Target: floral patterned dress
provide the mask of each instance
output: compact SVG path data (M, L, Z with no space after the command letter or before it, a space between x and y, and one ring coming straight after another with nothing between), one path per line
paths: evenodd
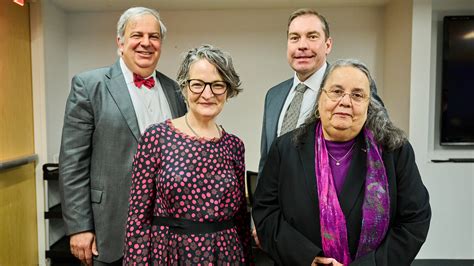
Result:
M147 129L140 142L133 163L133 173L126 230L124 257L124 265L240 265L249 263L250 243L250 224L245 197L244 178L244 146L242 141L237 137L224 131L219 139L208 140L187 135L174 128L170 120L163 123L154 125ZM233 219L235 226L225 230L209 233L196 233L184 234L173 231L167 226L153 224L153 216L170 217L201 222L220 222Z

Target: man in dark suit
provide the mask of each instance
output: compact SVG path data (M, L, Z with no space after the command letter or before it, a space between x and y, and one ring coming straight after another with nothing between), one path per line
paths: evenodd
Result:
M161 51L161 46L166 30L156 10L141 7L129 8L122 14L117 25L117 42L120 58L112 66L89 71L76 75L72 81L72 87L66 106L59 162L61 201L66 232L70 237L71 253L86 264L103 265L121 265L131 177L132 158L136 150L141 133L151 124L182 116L186 111L186 106L179 94L179 87L174 81L155 70Z
M287 32L287 59L290 66L295 72L293 77L271 88L267 93L265 99L264 112L261 137L261 155L259 165L257 181L259 179L266 161L269 150L275 138L300 126L309 115L313 109L318 91L324 74L328 65L326 59L332 48L332 41L329 30L329 26L324 16L320 15L316 10L307 8L295 10L289 17ZM259 242L255 228L254 227L251 232L258 246Z
M261 173L269 150L272 143L275 138L301 125L311 112L314 106L317 93L323 76L327 67L326 59L332 48L332 41L329 30L329 26L325 18L314 10L306 8L297 10L291 14L288 24L287 35L287 59L290 66L295 72L293 77L271 88L266 95L261 140L261 157L259 165L259 173ZM284 121L287 112L292 104L293 98L295 100L293 109L300 107L292 117L287 115L286 121ZM299 92L295 89L301 83L305 85L304 91Z
M322 79L328 66L327 60L327 56L331 51L333 43L330 34L329 25L325 17L313 9L307 8L295 10L288 19L287 38L287 59L290 66L295 72L293 77L271 88L266 94L261 139L261 156L259 164L259 177L265 163L271 145L275 138L302 125L306 119L313 111L317 93L321 84ZM377 93L373 96L383 104Z

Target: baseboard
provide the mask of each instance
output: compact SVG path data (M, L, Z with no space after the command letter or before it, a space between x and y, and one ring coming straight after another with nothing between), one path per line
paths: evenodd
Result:
M437 259L416 259L412 264L412 266L473 266L474 264L474 260L457 260Z

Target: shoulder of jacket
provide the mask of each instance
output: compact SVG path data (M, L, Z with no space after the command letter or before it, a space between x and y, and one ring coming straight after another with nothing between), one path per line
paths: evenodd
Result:
M272 87L268 90L267 94L269 94L277 90L281 89L281 87L290 86L292 85L293 79L294 78L289 78L291 79L288 79Z
M174 84L177 84L177 82L171 78L161 72L157 70L156 71L157 77L166 81L171 82Z
M103 76L109 73L111 66L107 66L109 67L104 67L88 70L81 72L75 75L75 77L80 77L78 78L84 79L95 78Z

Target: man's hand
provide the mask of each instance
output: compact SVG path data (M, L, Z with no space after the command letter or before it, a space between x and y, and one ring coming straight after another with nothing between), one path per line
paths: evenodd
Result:
M344 265L338 262L338 261L333 258L321 257L315 257L315 258L312 263L312 266L323 265L324 265L343 266Z
M72 235L70 238L70 243L71 253L76 257L83 263L86 265L92 265L92 257L93 255L97 256L98 254L96 243L95 234L91 232L82 232Z
M257 246L261 249L262 248L255 228L253 228L251 233Z

